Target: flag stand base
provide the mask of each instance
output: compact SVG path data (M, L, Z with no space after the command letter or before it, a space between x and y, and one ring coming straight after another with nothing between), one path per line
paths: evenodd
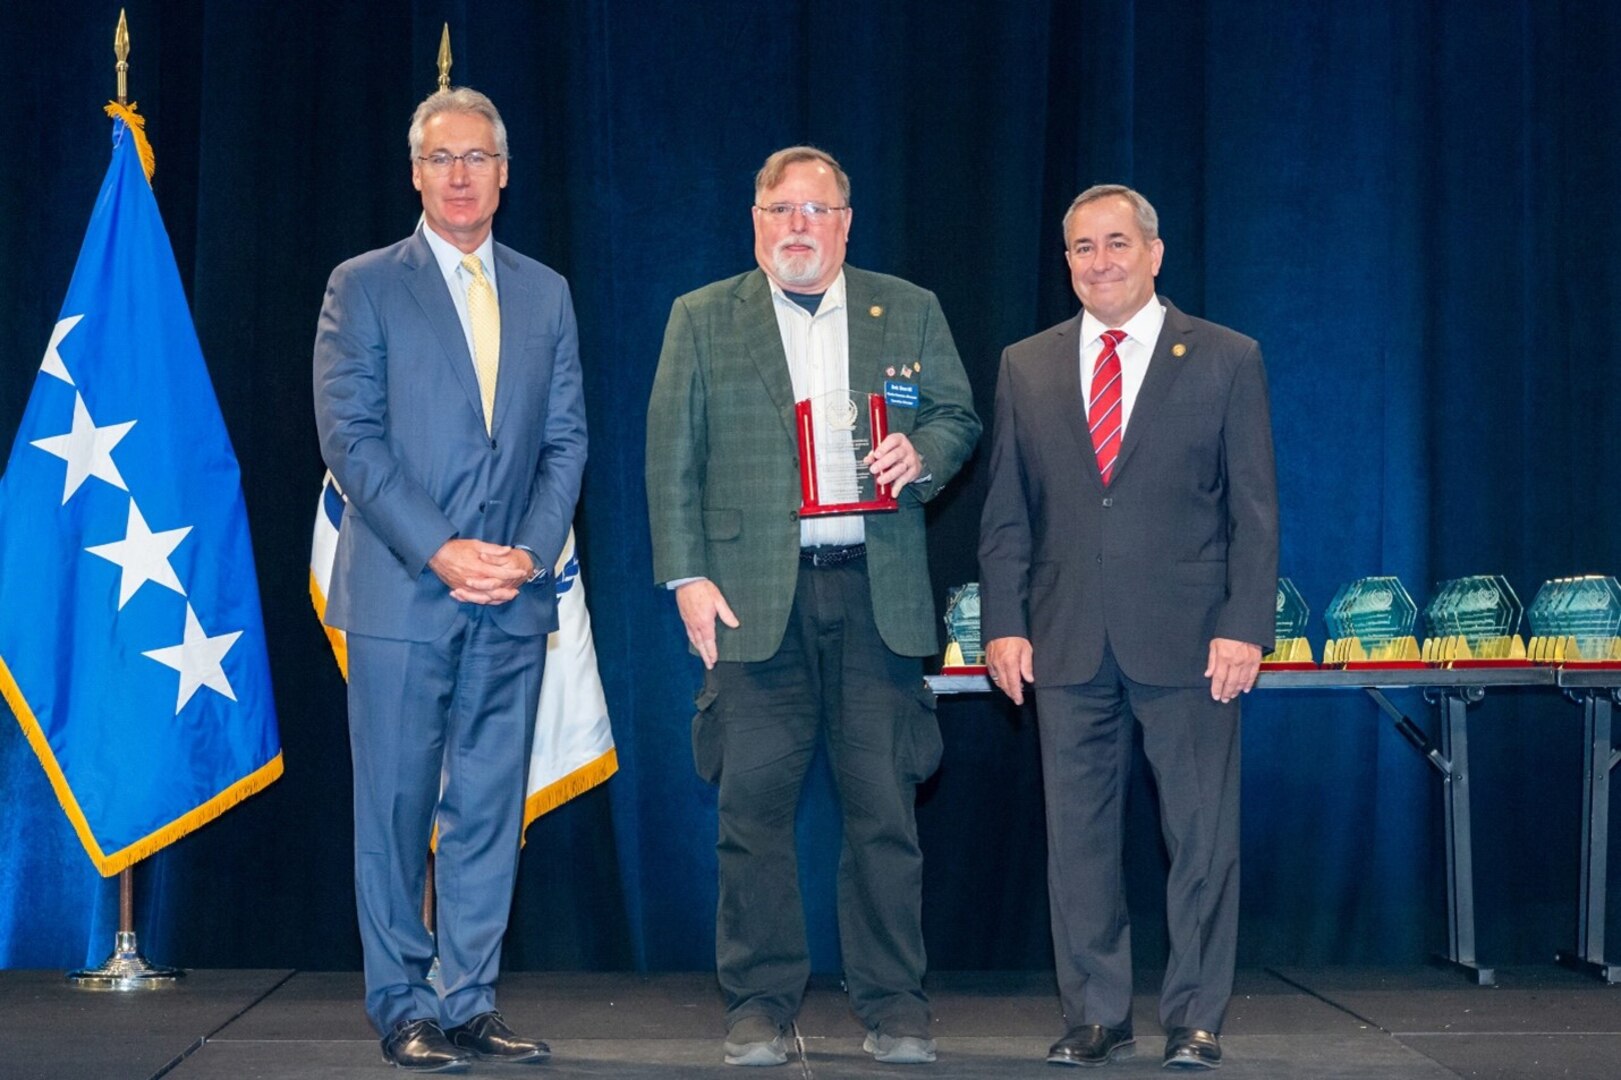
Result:
M150 963L141 955L134 931L120 931L116 934L114 952L99 967L76 970L68 973L67 980L77 988L87 990L126 991L168 988L185 975L184 970Z

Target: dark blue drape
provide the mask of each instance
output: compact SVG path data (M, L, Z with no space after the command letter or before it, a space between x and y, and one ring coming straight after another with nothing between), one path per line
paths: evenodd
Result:
M1505 572L1527 600L1553 574L1621 571L1621 514L1609 482L1621 453L1619 353L1607 319L1621 304L1621 150L1621 19L1606 6L1555 0L1307 5L1278 0L653 4L616 0L239 4L223 0L134 0L132 86L159 154L155 183L247 489L285 746L286 778L139 870L143 941L167 963L355 968L344 690L306 600L308 537L321 473L309 395L309 352L326 274L342 258L401 237L417 218L403 135L411 108L432 85L440 22L451 22L456 79L489 92L507 115L514 159L497 234L569 275L579 311L593 443L578 534L622 772L530 829L507 958L518 967L701 968L712 962L714 795L692 773L687 723L698 676L668 598L652 586L642 484L643 414L672 297L751 265L750 178L770 149L809 140L838 154L855 182L851 263L905 276L938 292L987 418L1000 348L1075 311L1060 255L1059 215L1075 192L1094 181L1130 182L1158 205L1167 251L1160 289L1186 309L1259 337L1270 365L1283 512L1283 565L1319 615L1339 582L1371 573L1398 573L1422 602L1437 578ZM1440 805L1427 769L1366 700L1273 692L1246 703L1242 954L1247 962L1413 961L1441 943ZM62 297L105 158L115 0L0 5L10 121L0 172L0 438L9 446ZM926 935L936 968L1036 968L1048 963L1040 787L1033 718L987 700L944 702L945 764L923 794ZM1497 694L1473 711L1481 957L1497 963L1544 959L1575 934L1581 754L1579 712L1549 694ZM69 966L107 951L116 904L86 863L18 729L0 724L0 966ZM818 772L806 797L802 860L818 967L837 970L831 889L837 842L830 781ZM931 514L936 587L971 579L984 467L976 461ZM1163 874L1148 777L1138 777L1128 873L1143 960L1164 951L1156 914Z

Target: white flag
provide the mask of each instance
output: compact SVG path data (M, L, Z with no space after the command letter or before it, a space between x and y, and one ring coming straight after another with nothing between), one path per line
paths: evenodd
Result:
M526 788L525 827L539 816L607 780L617 769L617 757L604 693L600 678L572 528L554 571L558 600L559 629L549 636ZM347 678L347 648L343 631L325 626L324 618L345 499L330 472L326 475L315 518L310 555L310 597L330 640L341 670Z

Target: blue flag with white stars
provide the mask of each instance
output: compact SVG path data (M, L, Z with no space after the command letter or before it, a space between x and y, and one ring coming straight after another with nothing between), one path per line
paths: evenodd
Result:
M239 472L195 333L169 242L129 128L114 120L112 161L95 204L74 273L0 482L0 693L15 714L93 863L109 876L192 831L279 777L282 763L256 578Z

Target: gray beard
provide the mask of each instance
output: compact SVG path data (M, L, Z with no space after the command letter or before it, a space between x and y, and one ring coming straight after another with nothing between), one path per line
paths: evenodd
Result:
M823 274L823 253L818 250L799 256L790 256L780 251L773 251L773 268L779 283L785 287L804 287L814 285Z

